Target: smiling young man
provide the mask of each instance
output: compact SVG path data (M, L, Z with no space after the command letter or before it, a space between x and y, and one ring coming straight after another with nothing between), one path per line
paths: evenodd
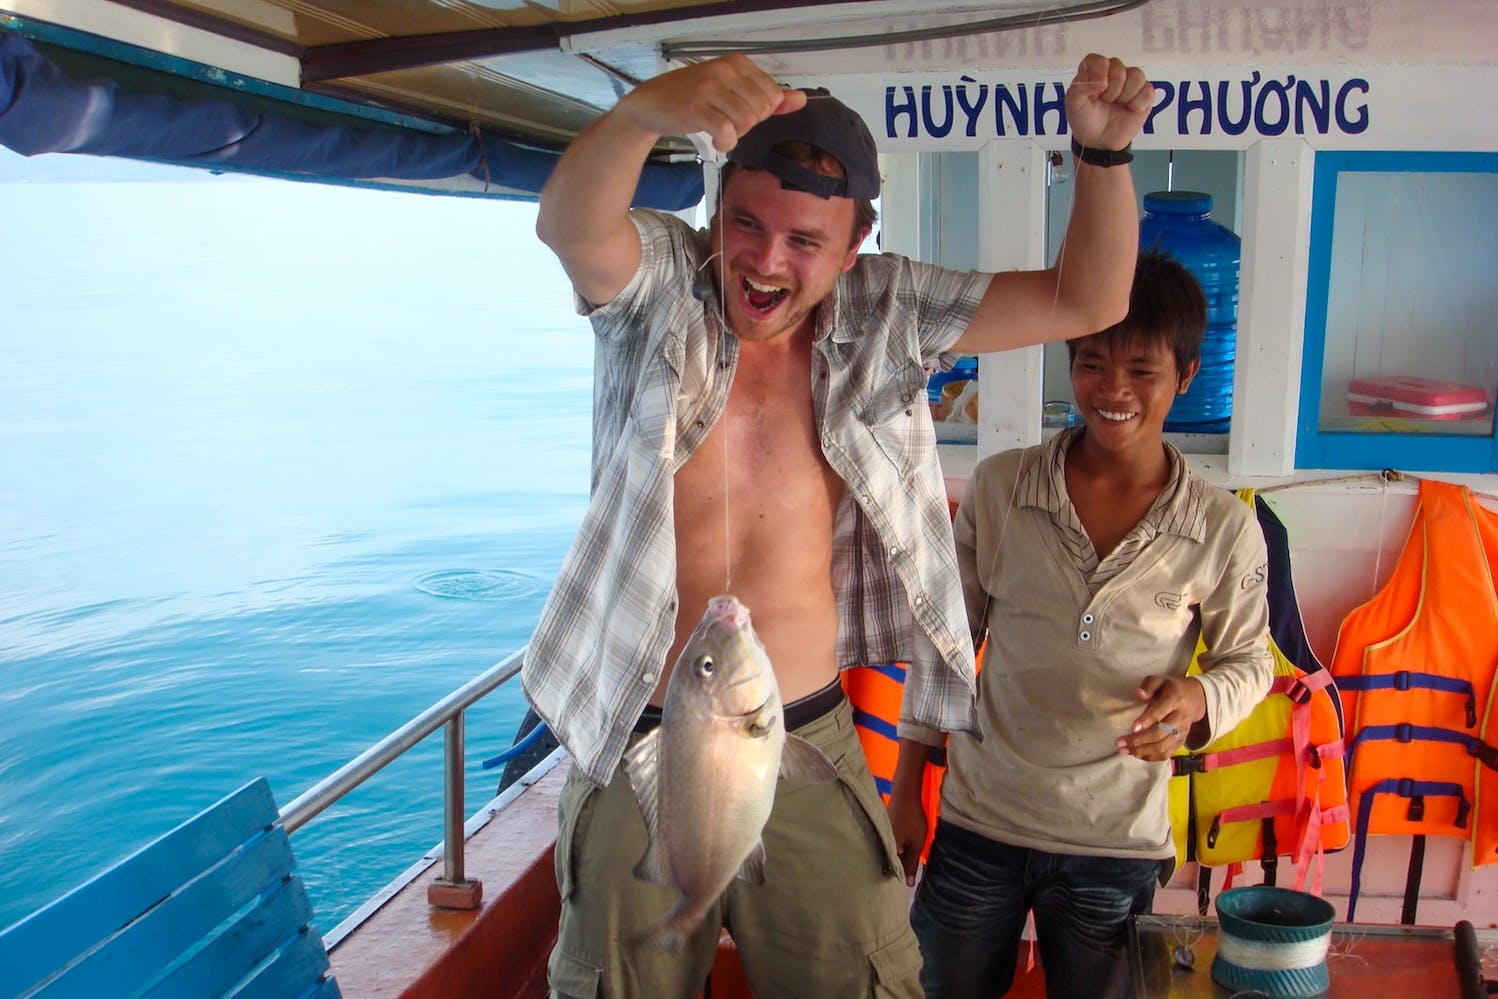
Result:
M1197 750L1245 716L1267 691L1273 671L1267 642L1266 545L1250 507L1193 474L1161 434L1169 408L1197 372L1207 307L1199 284L1180 264L1157 253L1139 256L1128 317L1102 333L1069 342L1072 387L1085 424L1036 447L992 456L979 463L966 487L953 530L973 640L988 637L979 687L981 741L964 731L951 734L937 831L911 914L926 963L921 975L927 999L1002 996L1011 982L1026 916L1032 910L1050 999L1120 999L1130 993L1125 956L1128 917L1148 910L1157 878L1168 877L1174 860L1167 800L1168 758L1183 744ZM903 742L889 810L910 878L926 833L918 779L928 754L922 743ZM1205 644L1201 676L1186 676L1199 636Z
M527 651L523 680L530 699L575 763L560 803L556 866L564 909L548 976L558 996L696 997L723 927L730 928L755 995L764 997L917 996L919 958L893 838L837 680L841 666L909 661L905 715L929 729L962 730L973 724L973 667L924 385L927 367L950 366L958 353L987 352L1084 334L1123 316L1137 245L1136 203L1128 170L1113 167L1149 112L1153 92L1139 69L1088 55L1067 93L1068 126L1083 149L1063 269L990 275L948 271L892 255L859 255L880 189L876 148L865 124L826 93L783 89L744 56L725 56L646 81L572 143L543 191L537 232L561 259L597 335L593 490L588 510ZM773 665L790 730L815 744L838 766L838 782L781 783L766 830L763 883L735 880L679 958L633 942L669 912L677 893L631 874L646 848L644 822L619 759L630 743L658 721L671 666L713 596L726 591L746 605ZM627 210L642 166L660 136L706 132L729 158L707 231L658 212Z

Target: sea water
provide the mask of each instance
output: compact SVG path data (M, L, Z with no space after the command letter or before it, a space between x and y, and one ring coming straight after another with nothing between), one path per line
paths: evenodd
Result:
M0 183L0 847L0 927L12 923L256 776L265 775L282 805L464 682L523 645L582 513L588 484L592 341L555 259L534 239L534 205L380 192L172 171L151 182ZM441 839L441 732L292 837L323 932ZM477 762L509 746L525 705L514 681L468 715L468 810L493 795L498 775Z

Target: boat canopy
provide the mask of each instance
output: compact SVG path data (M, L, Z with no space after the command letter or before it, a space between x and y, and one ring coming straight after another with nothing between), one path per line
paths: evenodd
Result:
M0 143L22 153L69 151L448 193L534 198L563 147L633 87L672 67L729 52L744 53L789 86L828 86L868 120L883 153L973 151L999 140L1051 138L1049 149L1064 149L1063 87L1086 51L1121 54L1147 68L1162 95L1138 143L1141 148L1238 148L1306 126L1320 145L1368 145L1360 100L1369 90L1400 95L1410 62L1430 65L1435 118L1445 111L1483 120L1467 99L1483 89L1496 6L1486 0L1453 0L1435 17L1427 0L1367 0L1338 4L1285 4L1280 0L730 0L20 0L0 0ZM636 203L676 210L699 202L704 185L695 149L685 137L665 136L656 143ZM1426 134L1396 136L1380 127L1401 148L1437 148Z
M440 193L534 199L560 154L480 131L426 130L366 121L329 110L288 114L263 99L257 105L211 97L183 97L133 88L107 75L71 74L42 47L18 35L0 32L0 144L25 156L57 152L131 158L179 165L310 180L326 180L394 187L421 188ZM670 210L688 209L702 198L703 184L700 170L691 164L649 164L635 196L638 204Z
M0 0L0 143L21 154L63 152L128 157L233 171L450 193L533 199L564 145L635 85L679 63L730 51L746 51L783 78L887 69L891 41L927 48L941 39L979 39L995 31L1083 20L1139 6L1147 0L966 0L936 4L919 0L619 0L604 4L525 0L403 0L398 4L353 0ZM637 191L636 203L677 211L700 201L704 182L693 147L681 137L662 137Z

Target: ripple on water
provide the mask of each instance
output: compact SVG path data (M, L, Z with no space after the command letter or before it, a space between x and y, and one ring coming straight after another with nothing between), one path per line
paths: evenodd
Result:
M423 592L439 597L480 601L513 600L534 595L542 589L543 583L538 577L519 571L499 569L495 570L445 570L427 574L416 580L415 586Z

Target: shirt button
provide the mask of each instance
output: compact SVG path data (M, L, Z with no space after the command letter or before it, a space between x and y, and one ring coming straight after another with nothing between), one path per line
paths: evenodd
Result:
M647 670L641 677L643 683L652 683L655 681L656 677L655 673Z
M827 435L823 437L822 442L824 448L831 449L833 441L831 435Z
M1082 617L1083 624L1089 624L1093 623L1095 619L1093 614L1089 613L1085 613Z
M925 601L923 595L918 595L913 598L913 603L917 606L923 606Z
M1080 640L1085 642L1090 640L1091 636L1089 631L1085 630L1082 630L1079 635Z
M901 549L897 546L891 546L889 549L889 555L892 557L897 557L901 553Z

